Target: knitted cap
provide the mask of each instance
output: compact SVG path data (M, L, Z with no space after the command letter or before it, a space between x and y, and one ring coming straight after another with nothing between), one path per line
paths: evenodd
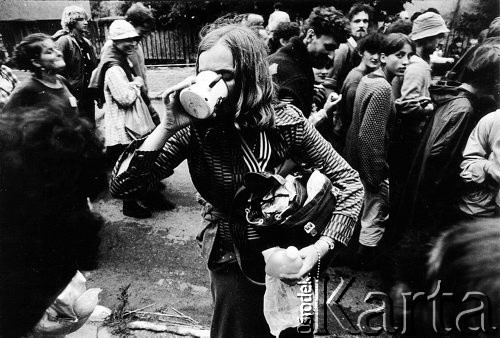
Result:
M109 39L114 40L112 41L118 40L122 40L131 38L135 38L139 37L134 27L128 22L124 20L116 20L110 25L109 30Z
M410 35L412 40L419 40L424 38L438 35L442 33L448 33L449 31L442 17L438 14L432 12L428 12L422 14L417 17L413 23L412 31Z

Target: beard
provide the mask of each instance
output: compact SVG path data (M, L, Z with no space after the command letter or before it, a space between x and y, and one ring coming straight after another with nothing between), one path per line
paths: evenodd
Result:
M359 38L358 39L363 37L367 35L367 31L363 29L361 30L356 31L355 35L354 36L355 38Z

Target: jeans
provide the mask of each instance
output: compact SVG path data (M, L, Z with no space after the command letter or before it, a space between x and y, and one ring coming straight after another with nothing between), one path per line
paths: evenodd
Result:
M372 247L377 246L385 231L385 224L389 217L389 180L385 179L379 186L378 192L369 191L364 183L363 184L365 188L364 206L361 218L361 230L359 239L359 243L365 246Z

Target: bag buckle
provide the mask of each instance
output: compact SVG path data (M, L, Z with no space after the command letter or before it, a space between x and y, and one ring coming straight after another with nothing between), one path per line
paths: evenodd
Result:
M309 222L305 224L304 227L305 232L309 234L313 237L317 235L316 227L315 226L312 222Z
M252 211L248 208L246 208L245 211L246 220L249 224L261 226L262 224L263 226L264 220L265 219L259 218L258 221L253 221L251 220L249 215L251 212Z

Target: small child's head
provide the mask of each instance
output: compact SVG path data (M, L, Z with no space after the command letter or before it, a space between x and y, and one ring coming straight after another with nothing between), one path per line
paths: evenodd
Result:
M411 40L407 35L400 33L392 33L383 37L380 50L380 58L381 66L388 75L393 76L402 76L409 62L409 58L413 52L413 44Z
M361 57L361 62L368 68L373 70L379 67L380 63L380 51L383 38L379 33L373 33L366 36L359 40L357 46L358 52Z

